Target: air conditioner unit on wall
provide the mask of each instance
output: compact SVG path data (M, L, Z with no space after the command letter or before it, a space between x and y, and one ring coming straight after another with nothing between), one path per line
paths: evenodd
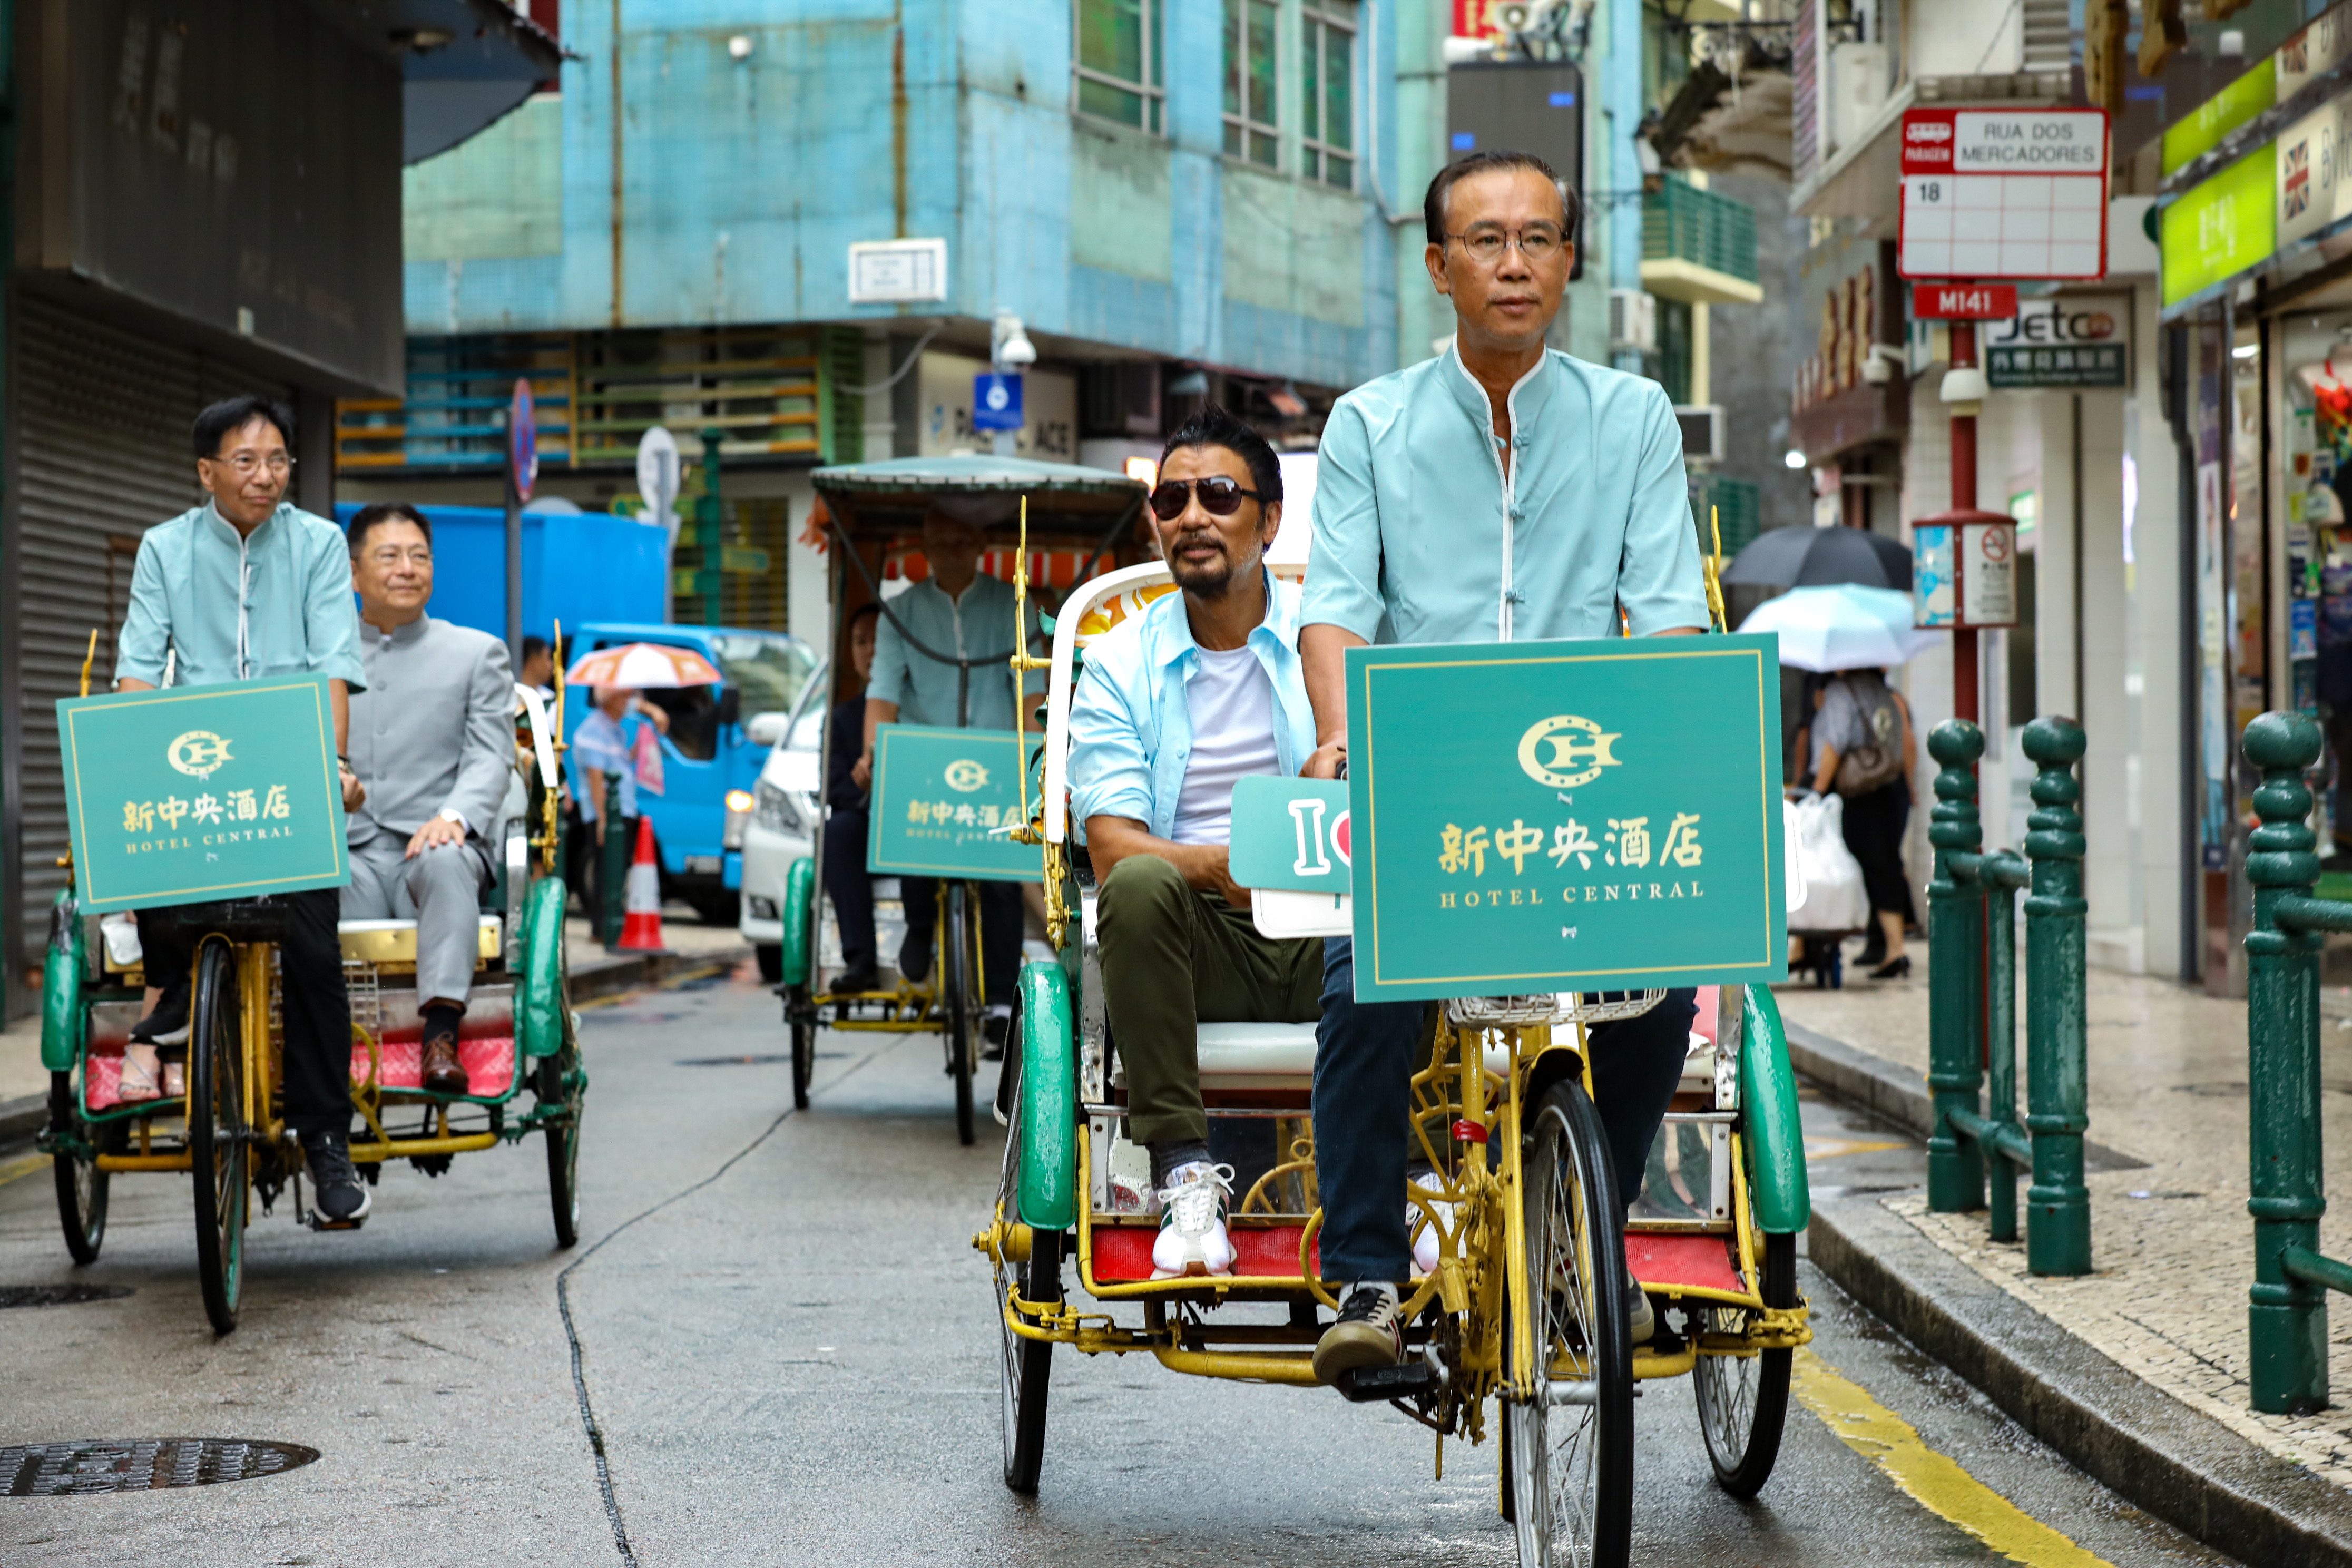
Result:
M1612 289L1609 296L1609 338L1612 350L1633 350L1645 353L1656 351L1656 298L1641 289Z
M1676 405L1675 412L1681 433L1685 459L1720 462L1726 455L1725 409L1721 405Z

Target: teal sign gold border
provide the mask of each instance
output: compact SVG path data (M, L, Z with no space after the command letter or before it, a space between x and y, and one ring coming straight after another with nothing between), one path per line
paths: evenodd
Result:
M349 881L348 853L327 677L301 676L60 700L58 708L71 845L81 906L90 911L163 907L344 885Z
M1002 831L1018 824L1020 813L1020 751L1014 731L885 724L877 731L869 825L867 868L876 875L915 875L984 880L1039 881L1043 875L1042 846L1016 842Z
M1357 647L1347 654L1357 997L1366 1001L1775 981L1787 973L1777 639L1767 635L1494 645Z

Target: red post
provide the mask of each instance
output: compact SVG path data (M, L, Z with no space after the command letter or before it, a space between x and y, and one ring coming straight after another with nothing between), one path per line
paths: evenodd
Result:
M1977 511L1977 417L1973 412L1954 412L1950 425L1951 497L1954 514ZM1971 722L1979 722L1979 668L1977 631L1965 627L1954 630L1952 646L1955 716ZM1957 320L1950 326L1950 364L1953 369L1974 368L1978 361L1975 322Z

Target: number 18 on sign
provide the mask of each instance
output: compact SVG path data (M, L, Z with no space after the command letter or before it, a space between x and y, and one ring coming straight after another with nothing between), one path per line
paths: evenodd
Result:
M1906 279L2097 279L2105 276L2108 163L2108 119L2102 110L2006 110L1942 108L1908 110L1904 116L1901 163L1903 197L1898 271Z

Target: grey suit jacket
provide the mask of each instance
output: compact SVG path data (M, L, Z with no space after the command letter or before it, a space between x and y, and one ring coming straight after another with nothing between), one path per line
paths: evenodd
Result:
M504 801L515 760L512 716L516 700L507 649L500 639L425 616L386 635L362 621L360 646L367 689L351 697L350 756L353 770L366 787L367 800L348 820L349 839L361 844L382 830L406 837L447 806L461 812L472 832L488 841Z

